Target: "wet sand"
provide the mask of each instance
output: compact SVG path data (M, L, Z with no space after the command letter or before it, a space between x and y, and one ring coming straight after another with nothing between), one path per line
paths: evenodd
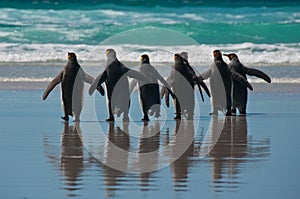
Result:
M0 115L1 119L0 150L1 159L0 168L0 198L101 198L105 197L118 198L152 198L156 197L169 198L239 198L281 198L285 197L298 198L300 194L298 187L298 170L300 166L299 151L299 138L300 98L299 85L291 84L254 84L255 91L249 94L248 116L226 117L209 117L210 105L207 99L205 103L199 103L200 112L193 121L183 120L180 124L172 120L173 108L166 109L167 120L152 121L146 125L140 122L141 115L137 100L132 101L131 114L132 122L124 123L119 119L113 124L102 121L107 117L105 98L96 96L97 115L100 121L85 120L83 113L82 122L65 124L59 119L62 114L59 97L59 89L55 90L45 102L41 100L42 90L33 85L33 89L0 89ZM114 154L114 146L133 153ZM143 173L131 173L126 171L141 171L144 167L154 171ZM152 153L151 159L146 158L138 153ZM121 171L106 166L119 164ZM93 125L98 126L101 130L90 130ZM185 143L189 143L185 151L181 150ZM185 134L177 133L180 128ZM87 105L90 99L86 97Z

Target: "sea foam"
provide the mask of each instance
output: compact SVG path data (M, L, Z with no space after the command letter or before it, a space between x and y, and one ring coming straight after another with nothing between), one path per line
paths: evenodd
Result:
M62 62L66 61L67 52L71 51L76 53L79 60L87 62L96 62L105 60L105 50L108 48L113 48L115 49L120 60L130 62L138 62L141 54L146 53L150 55L151 62L160 62L173 63L173 54L185 51L189 52L189 60L191 64L198 65L210 65L213 59L212 54L213 50L218 49L225 53L237 53L242 63L249 66L270 65L300 65L300 43L284 44L260 44L248 43L234 44L212 45L198 44L200 45L172 46L154 46L132 45L123 44L117 45L100 45L72 44L22 44L0 43L0 59L2 63L21 62ZM224 58L225 62L229 61L225 56Z

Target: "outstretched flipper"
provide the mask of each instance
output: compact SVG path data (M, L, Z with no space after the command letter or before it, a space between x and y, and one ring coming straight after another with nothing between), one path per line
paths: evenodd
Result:
M94 82L94 78L86 73L84 71L84 81L90 84L92 84ZM101 85L97 87L98 92L103 96L104 96L105 92L103 87Z
M238 81L244 85L247 86L252 92L253 88L252 85L248 82L246 78L245 78L241 75L235 71L234 70L230 70L233 80L234 79Z
M96 78L91 85L89 89L89 95L92 95L93 93L96 89L100 92L103 97L104 93L104 90L102 86L101 85L106 79L107 78L107 74L106 70Z
M58 84L62 81L63 73L63 71L61 71L50 83L47 87L43 94L43 98L41 99L45 100L49 94L55 87Z
M150 80L150 79L140 72L134 70L128 69L130 68L125 67L126 75L131 78L133 78L139 80L145 84L153 83L155 83ZM139 85L142 86L144 85Z
M251 68L245 67L246 71L246 74L250 76L255 76L260 78L264 80L269 83L271 83L271 79L268 75L261 71L260 70Z

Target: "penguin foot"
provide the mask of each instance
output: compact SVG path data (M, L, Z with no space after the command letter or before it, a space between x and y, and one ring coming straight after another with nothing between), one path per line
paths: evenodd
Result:
M66 116L60 118L63 119L65 121L69 121L69 118Z
M114 121L114 118L112 117L110 117L105 120L107 121Z
M246 110L239 110L240 115L246 115Z
M232 115L231 111L227 111L226 114L226 116L232 116Z
M212 112L210 113L208 114L210 115L218 115L218 112Z
M142 121L146 122L149 121L149 117L148 116L144 116L142 119Z
M177 115L173 118L176 120L181 120L181 115Z
M234 108L232 109L231 110L232 115L236 115L236 109Z
M246 112L240 112L241 117L242 116L246 116Z

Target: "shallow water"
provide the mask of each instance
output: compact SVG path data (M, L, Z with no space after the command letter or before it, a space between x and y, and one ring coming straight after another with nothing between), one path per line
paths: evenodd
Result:
M207 115L210 109L209 102L200 104L201 114L192 121L183 120L181 124L184 128L188 128L183 137L176 136L178 125L174 120L160 121L152 121L146 126L141 122L137 122L140 118L138 104L133 104L131 115L134 121L129 123L118 121L113 124L101 121L82 121L79 125L71 122L68 126L59 120L60 112L59 92L54 92L45 103L41 101L41 90L30 91L1 91L0 93L0 119L2 129L0 135L0 153L1 157L0 170L0 198L101 198L105 197L118 198L151 198L155 197L174 198L197 198L201 196L205 198L251 198L259 196L261 198L281 198L285 197L296 198L300 196L300 192L298 188L299 148L298 142L299 136L300 95L262 92L251 93L249 97L249 113L246 117L212 118ZM157 151L151 160L145 159L141 156L115 156L112 149L114 145L132 152L149 152ZM120 163L120 167L126 170L134 168L144 168L150 165L163 168L146 173L132 173L120 171L110 168L104 165L115 162ZM178 158L173 158L186 140L188 141L195 136L187 150ZM90 132L88 128L94 124L100 125L103 135L98 130ZM147 135L147 132L157 132L154 136L144 138L138 135ZM105 120L106 112L99 114L100 120ZM220 132L215 127L221 124ZM96 147L92 151L88 144ZM168 150L164 150L167 145L171 146Z

